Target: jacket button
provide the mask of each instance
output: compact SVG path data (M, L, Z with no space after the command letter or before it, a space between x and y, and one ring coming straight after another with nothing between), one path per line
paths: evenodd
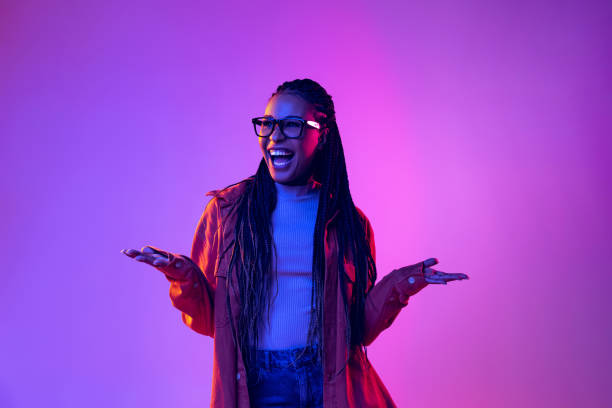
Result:
M409 277L408 282L411 284L413 284L415 281L414 277L410 276L412 277Z
M238 379L239 381L241 376L239 372L236 377L237 381Z

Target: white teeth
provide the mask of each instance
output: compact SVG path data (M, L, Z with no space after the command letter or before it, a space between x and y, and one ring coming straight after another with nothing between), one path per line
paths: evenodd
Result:
M287 150L282 150L273 149L269 150L271 156L277 156L291 154L291 152Z

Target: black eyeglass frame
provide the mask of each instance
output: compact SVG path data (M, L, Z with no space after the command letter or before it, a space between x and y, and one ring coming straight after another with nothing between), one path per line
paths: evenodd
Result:
M258 137L263 137L267 138L271 136L275 129L277 125L278 125L282 134L287 138L293 139L297 139L301 138L305 125L319 130L321 129L321 125L319 122L308 120L298 117L289 117L281 119L277 119L272 117L266 116L261 117L256 117L251 119L254 127L254 130ZM285 134L284 129L284 124L286 120L296 120L301 122L301 126L299 134L297 137L292 137ZM264 136L260 135L257 131L257 126L256 122L259 120L265 120L263 119L273 122L272 128L269 134Z

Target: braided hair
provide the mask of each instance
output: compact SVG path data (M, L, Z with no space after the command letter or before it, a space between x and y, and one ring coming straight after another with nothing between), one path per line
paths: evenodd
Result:
M322 332L323 314L323 285L325 274L324 236L326 223L338 209L337 234L339 254L349 254L355 265L355 276L351 299L346 298L346 275L343 262L338 262L347 322L346 340L348 351L352 347L362 345L364 334L364 314L366 290L375 283L377 273L370 247L366 239L366 228L354 205L350 192L344 153L336 121L334 105L331 97L321 85L309 78L283 82L269 98L285 92L296 94L311 104L321 115L322 129L329 128L324 148L316 153L313 164L313 179L322 184L314 232L312 269L313 287L311 299L312 310L308 333L308 345L323 344ZM269 317L271 289L276 278L272 262L272 250L273 240L270 224L271 215L276 205L276 187L263 158L255 174L244 180L246 188L238 201L234 243L230 260L227 281L232 282L232 270L236 271L238 288L231 287L240 303L240 312L236 339L232 314L230 318L234 340L239 344L245 366L250 368L254 363L254 349L258 343L260 330L263 326L265 316ZM317 359L322 362L322 347L318 347ZM228 290L226 305L230 311Z

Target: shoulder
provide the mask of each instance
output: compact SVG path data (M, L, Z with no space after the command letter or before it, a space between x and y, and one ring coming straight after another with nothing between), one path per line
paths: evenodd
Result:
M369 221L367 217L362 209L355 205L355 208L357 212L363 221Z
M222 188L208 191L205 195L213 198L206 204L205 212L215 212L219 218L223 218L222 214L225 214L234 208L239 199L245 192L254 179L254 175Z
M223 188L209 191L204 195L208 196L212 196L214 201L215 198L220 202L230 203L237 201L239 197L243 194L248 186L252 182L253 178L252 176L245 179L239 181L235 183L229 185Z
M196 228L196 236L204 237L208 231L217 231L232 218L227 216L236 213L232 211L236 206L238 199L245 191L252 176L220 189L217 189L206 192L205 195L213 197L205 205Z
M369 228L371 228L371 225L369 219L366 215L362 209L355 205L355 208L357 212L360 217L363 224Z
M374 239L374 233L372 225L369 219L364 212L364 211L359 208L360 207L355 206L355 208L361 219L362 224L364 227L365 234L366 236L366 240L372 245L373 245Z

